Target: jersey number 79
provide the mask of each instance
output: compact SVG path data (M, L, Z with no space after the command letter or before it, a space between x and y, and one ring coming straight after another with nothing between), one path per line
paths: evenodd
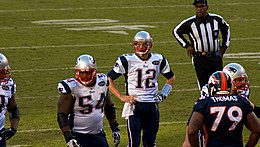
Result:
M229 131L234 130L239 123L242 119L242 115L243 115L241 108L237 107L238 106L233 106L229 108L227 109L229 110L226 110L226 106L218 106L216 107L211 107L210 110L210 114L214 114L217 113L217 115L211 128L211 131L216 131L225 113L226 116L227 114L228 119L232 122L233 122L231 126L229 127ZM237 115L234 115L235 114Z

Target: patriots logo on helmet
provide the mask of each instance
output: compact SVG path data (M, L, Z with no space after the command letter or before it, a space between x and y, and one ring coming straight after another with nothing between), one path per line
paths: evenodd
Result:
M95 60L93 57L89 56L90 63L91 61L94 65L96 61Z
M232 74L235 74L237 71L238 70L232 67L230 67L229 70Z

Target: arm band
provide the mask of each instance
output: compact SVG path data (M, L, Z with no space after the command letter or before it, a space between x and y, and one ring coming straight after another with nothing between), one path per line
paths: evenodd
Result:
M114 104L111 105L105 108L105 113L106 117L108 120L112 120L116 119L116 114Z
M20 117L19 109L17 105L16 106L12 108L9 112L9 118L10 120L14 118L19 119Z
M58 113L57 116L57 120L60 128L62 128L66 126L69 126L68 118L68 114L66 113Z
M165 84L161 91L161 95L162 94L167 97L170 92L172 88L173 87L169 84Z

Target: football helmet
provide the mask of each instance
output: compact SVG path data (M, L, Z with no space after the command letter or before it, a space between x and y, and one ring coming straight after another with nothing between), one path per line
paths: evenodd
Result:
M137 33L136 34L133 39L132 44L134 50L136 54L141 56L149 53L152 48L153 44L153 40L151 34L149 34L149 33L145 31L141 31Z
M229 75L222 71L217 71L213 73L210 77L208 82L208 86L209 94L210 96L221 95L229 95L231 92L231 79Z
M240 91L247 90L249 87L249 82L248 77L245 70L240 64L236 63L230 63L226 65L223 69L224 72L228 74L231 78L232 82L232 90L235 91L239 92Z
M6 80L10 78L11 73L10 71L10 67L8 61L8 60L5 56L5 54L4 56L1 52L0 55L0 81Z
M77 80L82 84L85 86L89 86L95 82L96 80L96 76L97 68L95 59L92 56L86 54L79 56L76 60L76 65L75 67L76 75L75 75Z

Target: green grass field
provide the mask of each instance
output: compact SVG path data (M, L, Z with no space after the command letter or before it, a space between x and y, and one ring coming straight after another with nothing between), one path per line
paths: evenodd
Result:
M20 107L21 117L18 132L13 138L8 141L8 146L46 146L51 147L65 146L65 142L57 124L56 117L58 93L56 88L59 81L69 77L74 77L74 69L75 60L79 55L87 53L97 58L98 71L106 73L110 70L119 55L132 52L131 43L132 38L137 31L144 30L148 31L153 35L154 43L153 52L162 53L168 60L176 75L177 80L169 97L159 106L161 111L160 127L157 139L157 147L180 147L185 137L186 122L190 114L193 105L199 94L197 87L195 73L190 58L186 56L186 52L176 41L171 32L173 27L184 19L194 15L193 0L141 0L137 1L117 0L101 0L97 1L89 0L6 0L0 0L0 52L7 56L12 70L12 76L17 84L17 101ZM258 105L260 105L259 93L260 83L259 73L260 69L260 14L260 2L256 0L245 1L241 0L209 0L209 12L221 14L231 26L231 43L224 58L224 63L237 62L244 66L250 78L251 86L251 100ZM113 96L113 100L116 104L118 120L120 124L122 140L120 146L127 146L126 121L120 117L123 103ZM105 119L105 129L109 143L112 147L111 132ZM123 92L124 83L122 78L116 81ZM243 138L246 142L249 133L245 129ZM160 77L160 89L165 81L164 77Z

